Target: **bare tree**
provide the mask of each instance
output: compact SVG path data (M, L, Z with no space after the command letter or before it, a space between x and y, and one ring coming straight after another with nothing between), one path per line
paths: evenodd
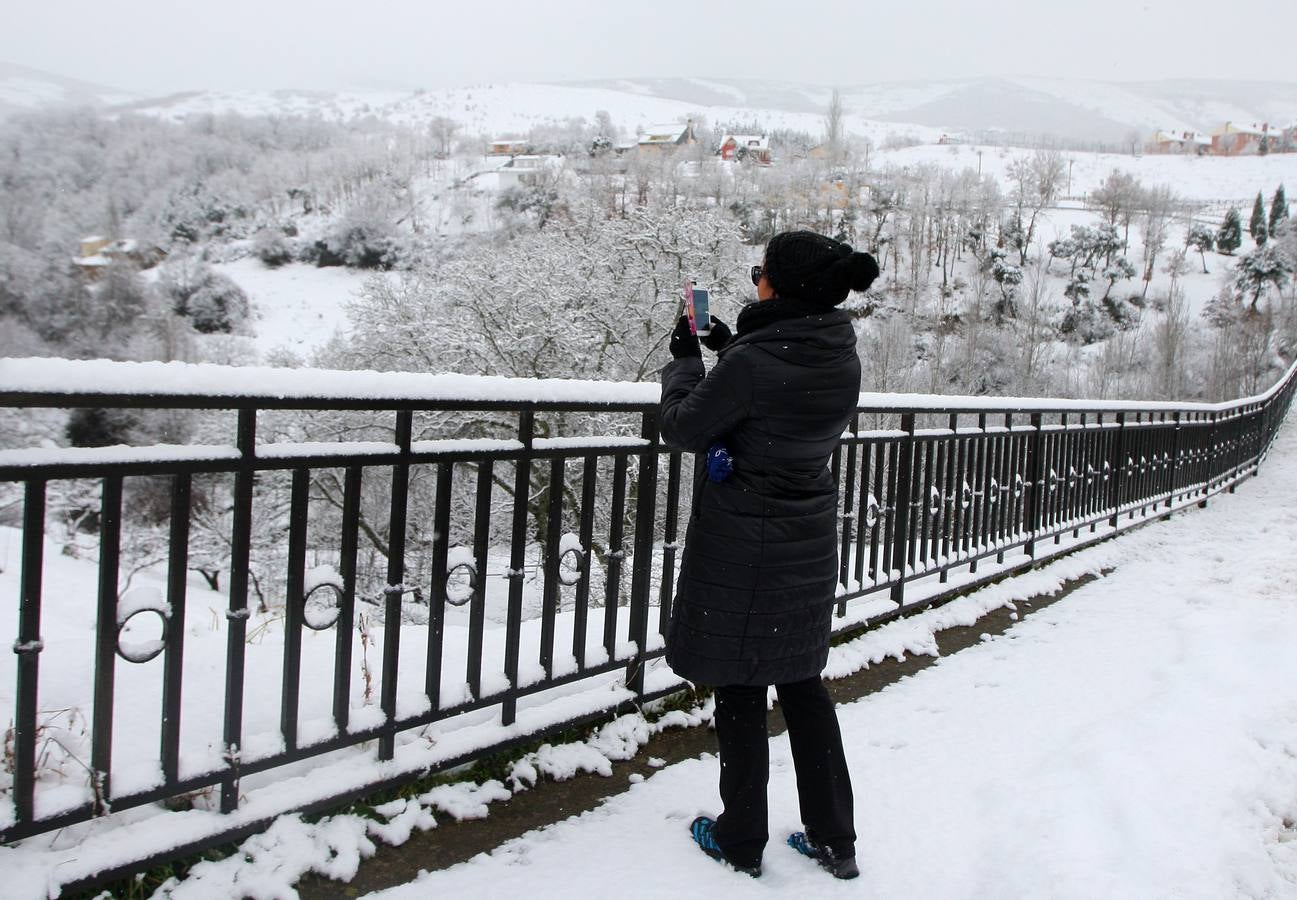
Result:
M1029 158L1020 156L1009 164L1007 172L1011 184L1013 200L1017 216L1023 230L1023 236L1018 248L1020 257L1019 265L1026 265L1027 257L1034 240L1039 216L1058 196L1064 183L1066 167L1060 153L1055 150L1039 149Z
M825 116L825 143L830 159L835 162L840 161L845 148L844 139L844 110L841 95L838 89L834 88L832 92Z

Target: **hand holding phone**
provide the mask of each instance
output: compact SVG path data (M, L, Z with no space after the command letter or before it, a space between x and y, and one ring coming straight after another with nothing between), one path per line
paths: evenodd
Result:
M709 291L705 288L696 287L692 280L686 280L684 291L686 310L692 332L699 336L706 336L710 334L711 324L711 317L709 305Z

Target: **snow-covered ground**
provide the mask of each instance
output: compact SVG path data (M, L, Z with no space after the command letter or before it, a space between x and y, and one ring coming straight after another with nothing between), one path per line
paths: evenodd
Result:
M1083 196L1096 189L1114 169L1133 174L1146 188L1165 184L1181 199L1204 202L1225 200L1251 203L1257 192L1263 191L1267 205L1277 185L1297 181L1297 156L1290 154L1272 154L1265 156L1224 157L1146 154L1138 155L1062 151L1061 156L1070 166L1070 179L1064 191L1073 196ZM1006 192L1009 186L1008 167L1016 159L1032 156L1034 150L987 146L927 144L894 150L873 152L870 162L877 166L908 166L928 164L955 170L978 169L980 156L981 173L997 179ZM1245 208L1240 211L1246 216L1250 210Z
M1115 571L1001 635L839 710L855 783L860 881L839 884L781 843L784 834L800 827L787 737L772 739L771 835L760 882L731 872L697 852L686 830L695 814L718 811L716 759L707 757L666 768L592 812L534 831L483 856L376 896L389 900L434 896L664 896L821 896L959 898L1208 898L1297 896L1297 590L1297 430L1288 427L1255 480L1201 511L1160 523L1084 554L1116 566Z
M355 298L367 279L373 274L339 267L319 268L307 264L293 263L272 270L255 257L247 257L233 262L217 264L213 268L232 278L247 294L253 308L250 326L254 334L253 345L261 360L274 349L287 349L305 360L347 323L344 305Z

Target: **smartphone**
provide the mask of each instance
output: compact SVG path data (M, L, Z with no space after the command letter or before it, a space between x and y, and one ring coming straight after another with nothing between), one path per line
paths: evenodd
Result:
M709 293L708 289L698 287L691 281L687 281L685 285L685 298L687 313L693 333L700 336L706 336L710 334L710 322Z

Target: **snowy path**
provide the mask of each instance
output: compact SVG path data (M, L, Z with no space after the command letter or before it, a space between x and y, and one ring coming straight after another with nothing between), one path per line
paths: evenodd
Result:
M1257 478L1209 506L1085 552L1120 560L1117 570L1015 626L1009 633L959 653L879 693L840 708L855 780L861 880L837 883L781 844L783 835L799 826L787 737L772 740L771 840L760 881L734 874L696 852L685 829L694 814L718 810L714 757L672 765L596 810L507 843L493 853L371 897L396 898L507 896L564 897L819 896L957 898L1162 898L1297 897L1297 545L1297 428L1287 426Z

